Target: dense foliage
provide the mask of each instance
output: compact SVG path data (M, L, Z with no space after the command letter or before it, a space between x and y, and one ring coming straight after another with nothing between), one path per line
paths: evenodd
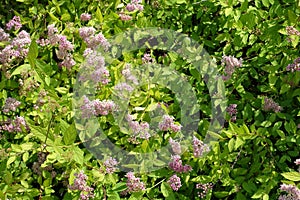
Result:
M183 199L235 199L239 200L254 199L300 199L300 153L300 74L299 37L300 3L293 0L180 0L131 1L63 0L42 1L33 0L2 0L0 7L0 64L1 70L0 89L0 199ZM97 147L108 154L115 150L103 148L97 141L101 139L92 122L97 122L108 139L117 146L133 154L152 152L170 144L170 155L159 155L165 159L165 163L155 157L150 162L139 165L125 163L116 155L99 157ZM157 27L184 34L201 45L198 49L190 48L190 55L160 47L160 41L166 48L173 45L167 42L175 40L172 34L167 35L155 40L145 32L128 38L121 36L125 31L148 27ZM202 47L206 50L217 67L220 80L224 80L217 87L222 89L226 98L226 105L214 101L213 89L208 86L207 77L201 74L193 64L198 62L197 57ZM199 109L200 120L189 141L183 140L184 122L188 123L182 111L184 98L178 97L178 92L190 90L196 95L195 103L186 96L190 104L187 110ZM108 52L114 55L119 53L112 41L125 45L131 42L145 43L146 47L125 52L115 59L104 55ZM213 116L212 106L225 115L225 123L220 122L222 129L213 133L209 132ZM89 89L92 82L94 95L77 98L82 85ZM127 98L126 113L117 114L123 107L120 94ZM217 138L212 144L207 142L207 133ZM120 127L119 118L123 118L128 126ZM146 169L153 164L157 170ZM170 88L166 83L178 85ZM156 70L158 65L164 70ZM156 79L155 83L148 82Z

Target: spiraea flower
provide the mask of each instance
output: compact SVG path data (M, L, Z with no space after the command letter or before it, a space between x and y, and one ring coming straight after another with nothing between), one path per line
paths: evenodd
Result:
M110 81L109 76L109 72L106 67L105 64L104 57L100 54L102 53L92 50L88 51L90 52L84 52L87 54L85 62L81 65L82 70L81 71L80 75L79 80L83 82L87 81L91 81L96 85L100 83L105 86Z
M0 29L0 42L5 41L9 41L9 39L10 35L7 33L1 28Z
M14 16L13 19L10 20L6 25L7 30L11 30L14 26L15 30L21 29L20 28L22 27L21 20L19 16Z
M176 155L180 155L182 153L181 150L181 146L179 142L177 142L171 138L170 137L169 142L172 148L172 150Z
M159 124L159 129L163 131L173 130L171 131L175 132L179 132L181 129L181 125L178 125L174 123L174 117L172 116L167 115L163 115L163 119L162 120Z
M264 100L264 104L263 109L266 111L271 111L271 110L275 112L279 112L283 109L277 104L279 103L274 102L273 99L266 97Z
M124 21L128 21L132 20L132 17L129 15L122 13L120 13L118 14L121 20Z
M139 138L148 140L151 136L149 132L150 132L149 125L149 123L147 122L140 122L133 120L133 116L132 116L128 114L126 117L126 119L128 123L129 127L133 134L132 137L135 138Z
M200 189L202 191L197 192L198 196L199 197L203 199L205 198L209 190L211 190L213 188L213 184L211 183L207 183L203 184L199 183L197 184L196 185L196 189Z
M22 104L14 98L10 97L9 96L6 100L5 104L2 109L3 112L6 113L10 112L11 111L16 111L17 107L18 107Z
M87 13L82 13L80 16L80 20L83 21L89 21L91 19L91 15Z
M300 36L300 32L294 27L292 26L288 26L287 25L286 30L289 36L294 35Z
M135 177L134 173L133 172L129 172L124 176L127 177L127 184L126 182L127 188L126 193L136 192L140 191L144 191L146 188L145 189L145 185L140 179L140 178Z
M29 49L29 44L31 43L30 34L23 30L20 32L19 32L17 36L11 40L9 44L3 49L0 52L0 62L7 65L12 62L16 59L23 59L27 56Z
M237 111L236 106L237 108L237 104L230 104L227 108L226 110L229 115L230 115L231 119L230 120L234 122L235 120L236 122L236 117Z
M292 64L288 64L286 68L287 71L295 72L296 71L300 71L300 57L298 58L296 58L293 62Z
M109 158L104 162L104 166L106 167L106 172L110 174L111 174L116 171L116 167L114 167L118 164L117 160L111 157Z
M14 132L20 132L24 131L21 129L24 128L28 131L29 131L29 128L25 121L24 117L20 116L18 116L13 120L9 119L5 121L0 122L0 132L6 131L11 133Z
M223 75L223 80L227 80L230 79L235 70L236 67L241 67L242 65L242 59L238 59L233 56L228 56L224 55L222 58L221 62L224 67L225 64L225 69L224 71L226 75Z
M128 10L126 11L132 12L136 10L143 11L144 9L143 5L141 5L142 2L138 0L132 0L131 3L127 4L126 9Z
M173 155L175 156L171 156L172 161L169 164L169 168L170 168L176 172L180 173L184 172L188 172L192 170L192 167L189 165L183 165L182 162L181 157L178 155Z
M69 185L69 189L72 190L77 190L81 191L80 195L80 199L83 200L87 200L91 198L94 198L93 190L95 190L91 187L87 186L87 182L85 181L89 178L83 173L85 172L81 171L78 173L76 173L74 174L76 178L75 177L73 185Z
M107 115L113 111L116 107L115 103L113 101L109 100L105 100L101 101L97 99L92 101L90 101L84 94L83 99L83 105L79 108L81 108L82 116L84 118L89 118L93 116L97 116L101 115L103 116Z
M285 195L280 195L278 199L279 200L299 200L300 198L300 190L296 187L298 186L292 185L283 184L280 186L280 190L289 193Z
M198 137L193 136L193 142L192 140L193 146L193 155L196 157L200 157L205 153L210 151L210 149L208 145L203 143L202 141L197 138Z
M181 186L182 186L181 183L180 177L179 177L175 174L173 175L172 175L168 181L169 184L174 191L178 191Z

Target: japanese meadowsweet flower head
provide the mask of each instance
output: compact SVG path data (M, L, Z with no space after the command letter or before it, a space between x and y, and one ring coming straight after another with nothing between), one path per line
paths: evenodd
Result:
M13 19L10 20L6 25L7 30L12 30L10 29L15 28L15 30L17 30L21 28L22 26L21 21L19 16L14 16Z
M229 115L230 115L231 119L230 120L234 122L235 120L236 122L236 117L237 111L236 106L237 108L237 104L230 104L227 108L226 110Z
M171 131L175 132L179 132L181 129L181 125L178 125L174 123L174 117L169 115L163 115L163 119L162 120L159 124L159 129L163 131L173 130Z
M298 58L296 58L293 62L292 64L288 64L286 68L286 71L292 71L290 72L300 71L300 57Z
M116 106L114 102L110 100L105 100L101 101L97 99L92 101L89 100L87 96L84 95L83 98L83 105L80 107L82 112L82 117L85 118L89 118L93 116L106 115L107 115L111 112L116 108Z
M132 12L136 10L143 11L144 9L143 5L141 3L143 2L139 0L132 0L131 3L127 4L126 9L128 10L126 11Z
M89 199L90 198L94 198L93 190L95 190L91 187L87 186L87 182L85 181L89 178L83 173L85 172L81 171L78 173L76 173L74 174L76 178L75 177L73 185L69 185L69 189L72 190L77 190L81 191L80 195L80 199L85 200Z
M104 162L104 166L106 167L106 172L110 174L111 174L116 171L116 167L114 167L118 164L117 160L111 157L109 158Z
M287 25L286 30L289 36L294 35L300 36L300 32L294 27L292 26L288 26Z
M120 13L118 14L121 20L124 21L128 21L132 20L132 17L129 15L122 13Z
M172 150L176 155L180 155L182 153L181 148L181 146L179 142L177 142L171 138L170 137L169 142L172 148Z
M193 142L192 140L193 146L193 154L195 157L199 157L203 155L205 153L210 151L210 149L208 145L203 143L202 141L197 138L198 137L193 136Z
M229 56L223 55L221 62L223 66L224 64L225 66L225 74L227 74L222 77L224 79L222 80L226 80L230 79L235 70L236 67L241 67L242 65L242 59L238 59L233 56Z
M151 136L149 132L150 131L149 127L149 123L147 122L140 122L133 120L133 116L128 114L126 117L126 119L128 123L129 127L133 133L132 137L135 138L139 138L148 140Z
M4 113L8 113L10 111L16 111L17 107L18 107L22 104L14 98L10 97L9 96L6 100L5 104L2 109L2 110Z
M264 100L264 104L263 108L265 111L269 111L271 110L275 112L279 112L283 109L277 104L279 103L274 102L273 99L266 97Z
M299 200L300 198L300 191L295 185L291 185L283 184L280 186L280 190L283 191L287 192L289 194L284 195L280 195L278 199L279 200Z
M198 196L199 197L203 199L205 198L209 190L213 188L213 184L211 183L207 183L203 184L200 183L196 184L196 189L201 189L202 191L197 192Z
M91 15L87 13L82 13L80 16L80 20L85 21L89 21L91 19Z
M4 41L8 41L10 36L9 34L5 32L1 27L0 29L0 42Z
M171 187L174 191L178 191L181 186L182 186L181 183L180 177L179 177L175 174L173 175L172 175L168 181L167 181Z
M176 172L180 173L184 172L188 172L192 170L192 167L189 165L185 165L183 166L181 158L179 155L173 155L175 156L171 156L172 161L169 163L169 167Z
M135 176L133 172L129 172L124 176L127 177L127 182L126 184L128 188L127 188L126 192L128 193L133 192L143 191L147 188L145 188L145 184L139 180L141 179L136 177Z

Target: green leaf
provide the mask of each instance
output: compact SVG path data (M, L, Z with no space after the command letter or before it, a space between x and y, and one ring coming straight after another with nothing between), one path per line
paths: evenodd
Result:
M73 155L72 159L76 162L81 165L83 165L84 157L84 152L77 146L73 146L69 151L73 153Z
M172 189L168 183L164 182L161 184L161 191L164 197L166 197L166 199L175 199L175 197Z
M258 190L257 190L253 196L250 198L256 199L261 198L265 193L265 191L261 189L260 189Z
M282 176L287 179L291 181L300 181L300 173L298 172L284 172L286 173L281 173Z
M29 64L24 64L19 66L12 72L11 76L17 75L21 74L22 71L26 71L30 69L31 67L31 65Z
M101 24L103 21L103 17L101 11L99 7L97 7L96 14L95 12L96 17L99 21Z
M36 40L32 40L32 41L29 47L29 51L27 57L31 67L34 67L35 65L36 59L38 55L38 46L35 41Z
M225 191L221 191L219 192L213 192L214 196L216 196L218 198L223 198L229 196L229 192Z
M63 133L63 140L66 145L69 145L74 143L76 139L77 135L77 131L74 123L71 123L73 124L69 126Z
M235 144L235 139L233 138L231 138L228 143L228 147L230 153L231 152L234 150Z

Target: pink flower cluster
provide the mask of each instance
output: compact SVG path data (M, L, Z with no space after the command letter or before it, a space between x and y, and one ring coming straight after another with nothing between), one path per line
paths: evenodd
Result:
M222 58L221 62L224 67L225 64L225 74L227 75L223 75L222 78L224 80L229 80L234 72L236 67L241 67L242 65L242 59L238 60L238 59L232 56L228 56L224 55Z
M292 185L283 184L280 186L280 190L283 191L287 192L289 194L285 195L280 195L278 199L279 200L299 200L300 198L300 190L296 187L298 186Z
M91 15L87 13L82 13L80 16L80 20L83 21L89 21L91 19Z
M5 41L9 41L9 39L10 35L7 33L1 28L0 29L0 42Z
M183 166L181 158L179 155L173 155L175 156L171 156L172 161L169 164L169 168L170 168L176 172L180 172L179 173L192 171L192 167L189 165L185 165Z
M144 64L149 63L153 63L154 61L154 60L149 53L145 53L142 58L142 60Z
M83 171L80 171L79 175L78 173L76 173L74 174L76 178L75 177L73 185L70 185L69 188L71 190L77 190L81 191L80 195L80 199L83 200L88 200L90 198L94 198L93 190L95 190L91 187L87 186L87 185L86 181L88 177L85 175Z
M17 107L18 107L22 104L14 98L8 97L6 100L5 104L2 109L3 112L6 113L10 112L11 111L16 111Z
M174 123L174 117L172 116L167 115L163 115L163 119L162 122L159 123L159 128L160 130L165 131L172 130L174 132L179 132L181 129L181 125L178 125Z
M264 103L263 110L268 111L273 110L275 112L279 112L283 109L278 105L279 104L275 102L270 98L266 97L264 100Z
M19 16L14 16L13 19L10 20L6 25L7 30L11 30L14 26L15 30L16 30L20 29L22 26L21 21Z
M120 13L118 14L121 20L124 21L128 21L132 20L132 17L129 15L122 13Z
M82 70L79 78L80 81L94 81L92 82L96 85L100 83L104 85L108 84L109 80L110 82L109 76L109 72L106 67L105 64L104 58L103 57L99 52L95 51L91 51L86 57L86 58L85 62L81 65Z
M105 50L109 50L107 49L111 46L110 44L107 40L102 33L99 33L95 35L96 31L97 30L92 27L83 27L79 29L79 34L82 39L86 42L88 48L94 50L99 47L100 44L104 49Z
M179 191L177 190L182 186L181 183L180 177L178 177L175 173L174 176L173 174L167 182L170 184L171 188L175 191Z
M208 145L203 143L202 141L197 138L198 137L193 136L193 155L196 157L200 157L205 153L210 151L210 149Z
M300 71L300 57L298 58L296 58L293 62L292 64L288 64L286 68L287 71L295 72L296 71Z
M236 117L237 111L236 106L237 108L237 104L231 104L226 110L229 115L230 115L231 119L230 120L234 122L235 120L236 122Z
M295 28L292 26L288 26L287 25L286 30L289 36L294 35L300 36L300 32Z
M89 118L92 116L107 115L114 110L115 110L115 106L116 107L113 101L109 100L105 100L101 101L97 99L92 101L90 101L84 94L83 99L83 105L80 107L82 112L82 117L85 118Z
M14 132L22 132L22 127L25 128L27 129L25 130L29 130L29 128L26 123L25 119L22 117L18 117L18 116L13 120L9 119L5 121L0 122L0 132L6 131L11 133Z
M196 185L196 189L200 189L202 190L201 192L197 192L198 196L199 197L203 199L205 198L209 190L213 188L213 184L211 183L207 183L203 184L199 183L197 184Z
M122 193L125 194L133 192L143 191L147 188L145 188L145 184L139 180L141 179L136 177L135 176L133 172L129 172L124 176L127 177L127 182L126 184L128 188Z
M22 30L16 37L9 41L10 43L5 48L0 51L0 62L7 65L13 61L13 60L18 58L23 59L27 56L29 49L29 45L31 42L30 36L26 31Z
M65 67L68 69L69 69L76 64L71 53L70 52L74 50L74 46L71 42L67 40L66 36L60 35L62 34L57 34L58 31L56 27L55 27L53 23L52 25L48 25L47 30L48 28L48 33L49 43L54 46L54 45L58 45L58 49L57 56L62 62L58 64Z
M143 5L141 5L142 1L140 0L131 0L131 3L127 4L126 9L130 12L132 12L136 10L143 11L144 9Z
M109 158L104 162L104 166L106 167L106 172L110 174L111 174L116 171L116 167L114 167L118 164L117 160L111 157Z
M129 126L133 133L133 136L131 137L135 138L137 137L139 138L148 140L151 136L149 132L149 123L145 122L141 122L135 121L133 120L133 116L128 114L126 117L127 123L128 121Z
M169 142L172 148L172 150L176 155L180 155L182 153L181 148L181 146L179 142L177 142L171 138L170 137Z

